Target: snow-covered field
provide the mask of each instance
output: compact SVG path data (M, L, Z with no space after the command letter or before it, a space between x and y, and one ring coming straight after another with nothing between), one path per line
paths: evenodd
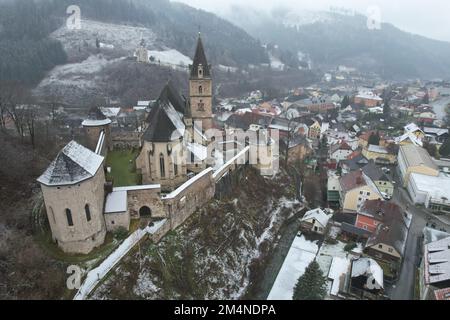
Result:
M56 85L61 86L75 86L83 88L96 87L95 74L99 72L107 66L125 59L125 57L109 60L100 54L98 55L93 55L81 62L58 66L51 70L47 76L38 86L38 90L48 86Z
M319 248L316 242L306 240L304 236L296 236L293 242L286 258L279 273L268 297L268 300L292 300L295 285L296 285L298 278L302 276L309 264L313 261L317 254Z
M110 49L119 50L124 50L130 52L134 52L140 43L141 39L145 40L147 47L151 48L155 48L157 36L151 29L126 25L113 24L90 20L81 20L81 30L69 30L65 24L54 32L52 33L51 37L61 41L66 51L70 52L78 50L79 47L90 46L95 46L97 37L103 44L107 44Z
M149 57L154 57L155 59L154 63L162 62L160 63L182 66L186 66L186 67L191 64L192 64L192 59L184 55L178 51L174 49L168 49L170 50L159 51L153 50L149 50Z

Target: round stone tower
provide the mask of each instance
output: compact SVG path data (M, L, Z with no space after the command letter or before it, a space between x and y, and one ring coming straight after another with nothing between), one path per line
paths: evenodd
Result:
M105 181L103 166L104 158L72 140L60 153L38 180L41 185L48 219L53 239L64 252L86 254L99 245L103 244L106 233L106 227L103 213L104 211L105 191L104 187Z
M87 147L95 152L99 141L101 132L104 132L103 142L107 150L111 150L112 146L111 134L111 130L110 126L112 121L104 115L98 107L92 107L89 112L88 118L82 122L82 123L87 141Z

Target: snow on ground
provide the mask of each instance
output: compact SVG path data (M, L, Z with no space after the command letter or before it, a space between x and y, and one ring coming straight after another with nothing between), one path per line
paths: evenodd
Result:
M170 50L160 51L148 51L149 55L149 57L154 57L155 59L154 63L158 63L160 62L164 64L168 64L182 66L187 66L192 64L193 62L190 58L184 55L180 52L174 49L168 49Z
M87 88L96 88L95 74L99 72L107 66L115 63L124 59L125 57L109 60L100 54L98 55L93 55L83 61L78 63L74 63L58 66L51 70L47 77L38 85L38 90L47 87L55 85L72 86Z
M302 276L306 268L315 258L319 248L316 242L306 240L303 235L296 237L293 242L286 258L279 273L268 297L268 300L292 300L294 288L299 277Z
M109 256L96 268L92 270L88 273L86 278L84 282L78 291L73 300L82 300L88 297L91 292L100 282L121 260L146 234L151 234L155 233L158 229L162 227L167 220L165 219L154 223L153 227L148 227L145 229L139 229L132 233L128 238L124 240L122 244Z
M220 71L236 73L238 70L239 69L235 67L227 66L219 64L218 66L217 64L217 67Z
M269 53L270 63L271 68L278 70L283 71L285 66L279 59L273 56L273 55Z
M82 47L86 44L91 47L95 47L97 38L103 43L116 50L125 50L130 53L134 52L140 43L141 39L144 39L148 48L154 48L157 36L151 29L126 25L114 24L101 22L90 20L81 20L81 30L69 30L65 24L50 35L51 37L61 41L66 51L70 52L77 51L80 46Z

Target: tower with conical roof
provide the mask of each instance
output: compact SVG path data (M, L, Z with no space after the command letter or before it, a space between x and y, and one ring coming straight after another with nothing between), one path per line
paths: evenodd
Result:
M208 63L206 57L200 33L199 34L198 41L193 63L190 67L189 92L190 108L190 114L194 123L201 121L202 123L202 130L207 130L212 128L212 96L213 92L211 72L211 67Z

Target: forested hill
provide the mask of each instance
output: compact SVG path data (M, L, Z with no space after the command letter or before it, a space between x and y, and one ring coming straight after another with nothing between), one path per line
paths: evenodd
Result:
M386 78L444 78L448 78L450 74L450 43L430 39L403 31L390 24L381 23L380 28L371 29L367 27L367 17L359 14L347 15L330 12L299 11L284 9L274 10L268 14L260 9L236 6L225 17L248 32L254 37L264 42L278 45L282 49L291 51L295 53L300 52L311 59L315 67L334 67L342 64L360 69L362 71L375 72Z
M49 34L65 22L67 6L78 5L81 9L81 18L107 22L137 25L150 28L164 44L192 57L198 32L200 29L207 45L206 50L210 59L210 63L234 66L244 66L250 63L255 64L268 62L268 56L261 44L241 29L211 13L195 9L180 3L174 3L166 0L24 0L8 1L0 0L0 53L2 57L0 64L0 80L17 80L32 83L36 82L42 78L46 71L56 65L65 63L66 57L61 45L57 42L48 38Z
M67 58L61 44L57 41L49 39L48 36L58 26L60 22L49 14L49 7L44 3L37 5L32 1L26 0L18 0L13 2L0 2L0 81L19 81L29 84L35 83L41 79L47 71L56 65L65 63Z

